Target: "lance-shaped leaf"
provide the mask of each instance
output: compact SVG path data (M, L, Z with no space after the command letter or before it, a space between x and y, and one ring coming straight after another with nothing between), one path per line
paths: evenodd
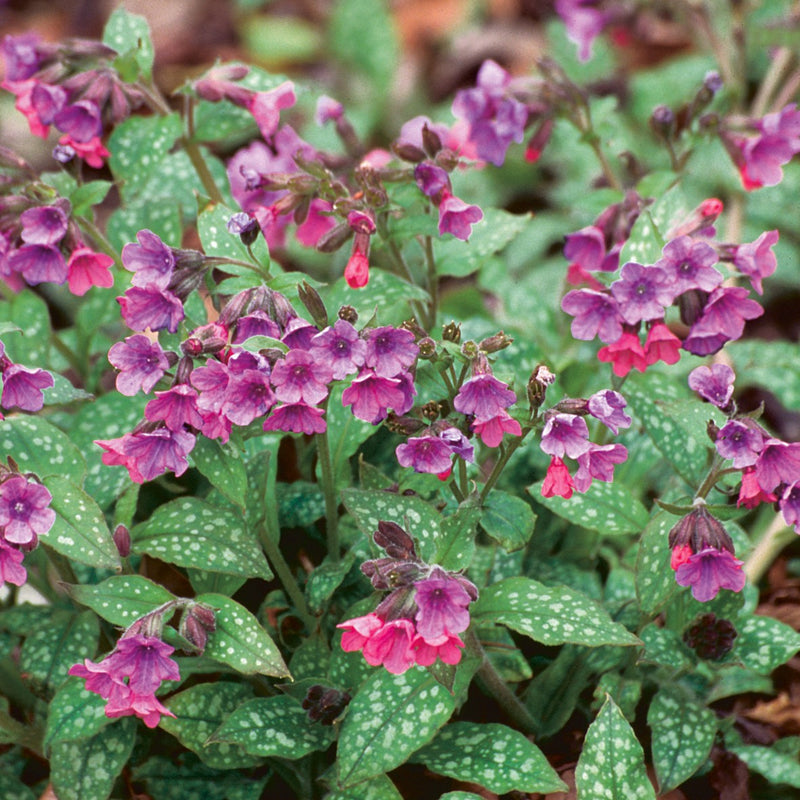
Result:
M206 765L226 769L255 766L260 760L247 754L236 744L208 742L209 738L227 716L252 695L249 687L236 683L218 682L198 684L171 697L165 704L176 716L162 716L159 726L173 735L185 746L197 754Z
M541 480L527 489L535 500L556 514L579 526L610 536L638 533L648 524L649 514L645 508L626 486L613 482L593 481L586 493L575 493L568 499L559 496L543 497L541 491L543 483Z
M191 458L195 466L209 481L216 488L228 499L235 504L243 508L246 504L247 494L247 476L244 463L239 453L233 447L199 436L191 454Z
M482 508L481 525L488 534L502 545L506 550L511 551L521 548L528 542L533 532L536 520L536 516L528 503L518 497L496 489L490 493Z
M84 678L71 677L64 682L55 695L48 708L47 723L43 745L45 751L57 742L70 741L92 737L113 721L105 713L106 700L95 693L86 690ZM87 652L87 656L94 655Z
M608 612L588 597L565 587L547 586L525 577L512 577L503 580L481 591L480 597L471 609L471 615L477 623L500 623L547 645L569 643L596 646L612 644L619 645L639 645L641 641L620 624L611 619Z
M503 794L513 791L546 793L566 790L566 785L562 782L541 751L522 734L504 725L495 723L481 724L469 722L456 722L445 726L433 741L414 754L411 761L425 764L428 769L459 780L478 784L497 794Z
M81 453L66 434L42 417L19 415L0 420L0 450L4 457L12 456L23 472L32 472L42 479L47 476L56 475L69 477L76 483L80 483L86 472L86 464Z
M406 761L413 752L428 742L451 715L454 708L454 700L449 691L424 669L415 667L400 675L394 675L382 669L376 671L362 686L351 702L341 730L338 749L338 772L340 785L346 787L393 769Z
M229 665L242 674L263 674L278 677L289 677L289 671L277 647L253 614L238 603L220 594L202 594L195 599L215 609L216 629L210 633L204 655Z
M286 695L252 699L239 706L211 736L210 742L225 742L237 745L250 755L279 757L294 760L314 751L327 749L334 737L332 727L312 723L298 701Z
M326 800L403 800L402 796L387 775L378 775L353 787L339 790L326 795Z
M136 575L122 575L111 577L96 585L73 585L69 587L69 595L79 603L86 606L113 624L126 628L136 620L175 598L175 596L161 586L142 576Z
M773 747L726 743L726 748L747 764L750 769L762 775L772 784L785 784L794 788L800 789L800 765L796 757L776 751ZM786 794L787 799L792 795Z
M130 756L135 741L136 723L131 719L123 719L102 729L90 738L73 741L65 741L53 743L50 762L51 768L50 779L59 800L107 800L117 777Z
M648 711L647 720L652 730L652 755L661 793L665 793L678 786L693 775L707 761L717 730L717 718L713 711L666 686L655 694Z
M666 603L675 591L677 586L673 570L670 566L671 551L668 545L668 533L679 518L665 512L659 512L650 521L645 528L639 543L636 565L636 591L642 610L648 614L652 614Z
M655 800L655 792L647 776L643 751L630 725L612 699L608 696L596 718L588 728L576 770L576 784L579 797L591 798L601 800Z
M43 482L52 495L51 508L56 512L56 518L50 530L40 538L43 543L59 553L81 563L101 569L120 570L120 557L101 510L92 497L66 478L58 476L48 476Z
M455 512L441 520L441 533L434 562L447 570L455 571L466 569L470 564L475 551L475 536L477 524L481 517L481 511L477 506L466 501L458 507Z
M138 553L146 553L167 562L182 566L229 574L258 577L269 579L272 574L258 543L247 528L241 516L232 510L220 508L193 497L188 497L169 502L159 507L147 521L133 528L131 532L133 550Z

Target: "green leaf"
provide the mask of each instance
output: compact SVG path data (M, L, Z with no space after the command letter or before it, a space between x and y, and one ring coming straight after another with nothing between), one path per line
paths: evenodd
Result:
M456 722L445 726L432 742L414 754L411 761L424 764L429 770L462 781L479 784L495 794L503 794L513 791L546 793L566 790L566 785L562 782L541 751L521 733L503 725L495 723L481 724L469 722Z
M559 496L549 497L541 496L542 480L527 488L529 492L537 502L563 518L579 526L609 536L639 533L648 524L649 514L645 508L624 485L617 483L593 481L586 493L575 493L568 499Z
M69 589L70 596L77 602L91 609L103 618L115 625L126 628L136 620L168 602L175 599L174 595L161 586L140 575L122 575L111 577L96 585L72 585Z
M244 463L239 452L230 444L224 445L217 441L209 439L204 436L199 436L191 453L191 458L196 468L208 479L210 483L232 502L241 507L245 507L247 500L247 477Z
M0 450L4 457L12 456L22 471L35 473L40 479L52 475L59 475L69 477L76 483L80 483L86 472L86 464L79 450L70 440L68 436L41 416L19 415L0 420Z
M276 498L278 505L278 516L281 528L307 527L311 525L325 515L324 495L318 484L300 480L289 484L285 483L277 483L275 489Z
M376 432L376 427L355 417L350 407L342 404L342 393L346 387L340 384L333 387L326 411L327 431L334 481L337 487L352 485L352 471L350 459L359 450L366 440Z
M774 748L750 745L726 743L726 749L745 762L750 769L762 775L771 784L783 784L800 789L800 764L796 758L786 754L778 752Z
M53 373L54 385L43 390L43 400L45 405L49 406L65 404L78 400L88 400L93 399L92 395L84 391L73 386L71 382L66 378L58 373Z
M27 674L32 684L40 690L53 691L65 681L69 668L95 652L99 635L99 627L97 618L90 610L79 614L67 613L60 614L47 625L36 629L27 636L22 647L20 663L20 670Z
M107 800L117 777L129 758L135 741L136 723L130 719L123 719L103 728L89 739L55 742L51 748L50 777L55 792L59 800Z
M576 769L576 785L579 796L599 800L655 800L655 792L647 776L643 751L631 727L612 699L608 697L597 716L588 729Z
M484 219L473 226L469 241L465 242L450 236L438 239L434 243L434 249L437 274L450 276L463 277L475 272L488 258L501 251L531 223L531 215L516 215L500 209L492 208L483 208Z
M113 184L109 181L103 180L95 180L81 185L71 194L69 199L72 204L72 214L76 216L80 216L84 215L94 206L102 202L105 198Z
M120 251L126 243L134 241L138 231L148 229L160 237L165 243L176 245L180 243L182 228L181 207L174 203L170 204L152 202L148 197L144 199L119 208L110 216L107 227L108 240Z
M384 103L388 102L388 93L399 58L399 46L397 34L385 0L337 0L328 23L331 50L337 58L364 74L371 83L373 100Z
M211 742L225 742L238 745L248 754L265 757L270 756L294 760L314 751L327 749L334 738L332 728L311 723L306 713L297 701L285 694L266 698L256 698L241 705L231 714L211 737Z
M15 777L3 771L0 771L0 795L6 800L37 800L37 797L32 790ZM401 796L397 795L398 799Z
M344 505L354 518L359 529L371 539L372 535L378 528L378 521L394 522L404 529L416 541L418 554L424 561L432 561L440 537L438 515L431 505L416 496L408 496L375 490L345 489L342 493Z
M317 613L321 612L324 606L344 580L352 567L356 557L355 552L350 552L341 560L334 562L326 560L316 567L310 575L307 581L305 591L311 610Z
M670 566L671 553L668 543L668 533L677 521L675 516L662 511L657 513L644 528L639 544L636 565L636 590L640 605L644 612L651 615L664 606L677 588L673 571Z
M174 736L186 747L195 752L207 766L223 769L231 769L251 767L259 763L259 759L247 754L235 744L210 742L209 739L225 718L243 702L251 698L252 694L249 686L235 683L216 681L212 683L198 684L169 698L165 704L176 717L162 716L159 726Z
M14 362L33 368L50 368L51 341L52 331L47 303L30 289L25 289L11 299L10 303L0 305L4 316L7 316L7 322L22 331L22 337L15 336L4 339L5 355Z
M527 502L518 497L499 490L493 490L482 507L481 525L488 534L502 545L507 551L512 551L522 548L529 540L533 532L536 520L536 516Z
M338 790L326 795L324 800L403 800L402 796L387 775L378 775L351 788Z
M96 693L86 690L84 678L69 677L61 686L53 698L48 709L47 724L43 744L45 751L52 745L58 742L84 739L95 735L113 721L105 713L106 700ZM93 651L87 651L85 656L91 656Z
M762 616L751 616L738 629L734 653L747 667L760 674L769 674L776 668L790 660L800 648L800 634L788 625L773 618Z
M447 570L454 571L465 569L471 564L475 549L475 536L477 524L481 517L480 508L465 501L454 513L441 519L441 533L434 562Z
M693 775L707 760L717 732L717 719L715 713L684 695L665 687L658 691L651 702L646 719L652 731L652 746L653 760L661 794L678 786Z
M405 762L412 753L431 739L453 712L454 700L450 693L424 669L415 667L402 674L394 675L382 669L375 671L361 687L351 702L340 732L337 761L340 786L347 787L374 776L387 772Z
M220 594L209 593L200 595L195 599L216 609L216 630L210 634L204 655L226 664L243 674L262 674L279 677L289 677L289 672L279 650L253 614L238 603Z
M119 553L114 543L103 514L93 498L66 478L50 475L43 482L53 496L50 506L56 513L56 519L50 530L41 537L41 542L59 553L81 563L101 569L119 570L121 566Z
M676 185L663 194L655 203L643 211L632 228L631 233L620 254L620 264L632 261L647 265L651 265L661 257L663 245L668 241L667 232L691 210L687 203L681 185Z
M197 224L203 250L207 256L219 256L251 262L250 254L247 247L243 244L240 235L232 234L227 230L227 223L236 211L221 204L210 205L199 214ZM264 238L260 235L251 248L260 265L264 270L268 270L270 263L269 252ZM223 265L222 270L240 275L245 268L238 268L234 265Z
M134 527L131 532L133 551L139 553L146 553L169 563L228 574L258 577L270 579L272 575L262 551L240 516L229 509L216 507L197 498L189 497L174 500L159 507L147 521Z
M639 661L650 662L679 671L691 669L695 662L692 653L675 631L660 627L652 623L642 630L639 635L645 646L644 652L640 656Z
M756 385L763 387L780 399L784 407L794 409L800 407L800 374L797 369L797 365L800 361L800 345L794 342L782 341L770 341L756 340L731 342L726 347L735 368L737 387Z
M147 19L143 16L131 13L120 7L112 13L104 29L102 42L116 50L120 57L114 63L123 73L123 79L134 82L139 74L148 81L151 77L154 58L154 51ZM136 69L123 69L132 62Z
M565 587L549 587L525 577L510 577L483 590L472 609L471 616L478 623L499 623L546 645L556 645L569 642L593 647L603 645L637 645L641 642L623 626L610 618L607 611L584 595Z

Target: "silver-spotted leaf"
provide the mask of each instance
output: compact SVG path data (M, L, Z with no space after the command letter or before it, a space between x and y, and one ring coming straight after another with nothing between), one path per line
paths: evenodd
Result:
M511 551L521 548L528 542L533 532L536 520L536 516L528 503L518 497L499 490L491 492L482 507L481 525L488 534L502 545L506 550Z
M751 616L738 629L738 636L735 642L735 654L749 669L761 674L768 674L781 665L787 662L800 648L800 634L788 625L773 618L762 616Z
M676 590L677 586L673 571L670 566L671 551L668 545L668 533L679 518L662 510L654 516L645 527L639 543L636 566L636 590L641 608L646 614L653 614L665 604Z
M16 415L0 420L0 450L4 458L12 456L23 472L33 472L41 479L53 475L69 477L75 484L80 484L86 472L86 464L80 451L65 433L41 416Z
M122 575L111 577L95 585L85 585L77 584L68 588L72 598L96 612L100 616L115 625L126 628L136 620L175 598L175 596L158 584L140 575Z
M57 742L78 740L91 737L113 721L105 713L106 701L96 693L88 691L85 687L85 679L71 676L60 687L49 705L45 735L43 743L45 750ZM92 652L85 655L90 658Z

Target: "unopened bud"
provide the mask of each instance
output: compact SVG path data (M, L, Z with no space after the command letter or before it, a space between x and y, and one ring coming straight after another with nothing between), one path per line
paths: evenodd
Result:
M422 130L422 141L425 152L433 159L443 147L441 139L437 133L428 127L427 123L424 123Z
M321 297L314 287L304 281L298 287L298 294L302 303L309 312L315 324L321 329L327 326L328 320L328 315Z
M331 726L342 713L351 700L351 696L346 692L316 684L310 687L301 705L307 711L309 720L313 722L319 722L323 725Z
M113 535L113 540L120 557L126 558L130 555L131 549L131 539L129 530L124 524L119 524L115 529Z
M198 603L187 608L181 618L179 625L179 632L194 649L200 654L204 652L209 633L213 632L216 628L216 622L214 610L207 606Z
M675 119L675 114L667 105L659 105L653 111L650 118L650 124L654 132L660 137L666 140L670 139L674 133Z
M452 342L456 344L460 343L461 337L461 325L454 322L451 322L443 326L442 335L443 340Z
M390 147L394 153L402 160L413 163L418 163L426 159L425 151L413 145L408 143L397 142Z
M348 224L343 222L337 225L330 230L321 235L317 241L315 247L319 252L330 253L337 251L352 235L352 230Z
M407 436L412 436L420 432L425 426L423 422L415 417L402 415L398 415L393 412L389 412L385 422L388 429L392 432Z
M241 241L246 246L250 246L256 241L260 229L258 223L255 219L245 212L237 212L231 216L226 226L229 233L240 236Z
M398 559L407 560L416 559L415 546L412 538L398 524L388 521L379 521L378 530L374 532L373 539L378 546L385 550L388 556Z
M354 325L358 319L358 314L355 308L349 305L343 305L337 313L338 318L350 323Z
M488 354L494 353L506 348L513 342L513 339L509 337L502 331L482 340L478 346L481 351Z
M719 428L713 420L708 420L706 428L706 432L708 436L712 443L716 443L719 433Z

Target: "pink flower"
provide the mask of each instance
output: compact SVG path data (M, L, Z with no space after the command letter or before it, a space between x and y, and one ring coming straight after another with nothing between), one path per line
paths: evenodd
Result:
M276 133L280 119L280 111L293 106L296 101L293 83L289 80L270 90L254 93L246 106L254 118L264 139L268 140Z
M390 407L399 413L404 413L400 409L406 405L406 397L401 387L401 381L397 378L387 378L376 375L373 370L364 369L343 392L342 397L343 405L352 407L352 413L358 418L371 423L376 424L386 417Z
M472 424L471 428L474 433L479 436L484 444L489 447L496 447L500 444L505 433L515 436L520 436L522 432L520 424L505 411L501 411L496 415L488 419L476 419Z
M541 449L546 453L552 456L576 458L586 452L590 447L588 428L584 418L573 414L557 413L548 415L541 437Z
M78 156L84 160L90 166L96 169L102 168L104 164L104 159L111 155L97 135L86 142L78 142L74 140L68 135L64 134L59 140L60 145L72 148Z
M37 537L48 532L55 521L56 514L49 506L52 496L46 487L34 482L30 482L22 475L14 475L0 483L0 526L5 526L2 534L6 542L16 545L28 545L37 541Z
M429 642L451 634L457 634L466 630L469 626L469 614L467 607L477 595L477 590L472 587L473 591L471 596L460 580L449 576L439 568L434 568L430 577L416 582L414 600L418 608L415 618L417 633Z
M614 465L624 462L628 454L627 448L620 444L615 443L601 446L590 442L589 450L577 457L579 468L574 477L575 488L582 493L587 491L593 479L608 482L612 482Z
M762 233L754 242L742 244L734 248L733 255L733 265L742 273L749 277L753 288L758 294L763 294L762 279L770 276L775 272L777 265L777 259L772 249L777 242L779 237L778 229Z
M613 373L619 377L624 377L634 368L641 372L646 370L647 362L645 352L637 335L626 331L617 341L605 346L598 351L598 360L613 364Z
M663 361L668 364L674 364L679 362L681 342L679 338L672 333L664 323L656 323L649 328L644 346L646 365L651 365L659 361Z
M575 485L568 469L561 458L553 455L544 480L541 491L543 497L552 497L557 495L568 499L572 496Z
M347 652L362 650L367 641L383 626L383 620L372 612L364 616L351 619L337 625L336 627L344 629L341 642L342 649Z
M418 635L413 642L413 646L416 663L421 666L430 666L438 659L447 664L453 665L460 662L464 643L457 634L444 634L440 637L430 640Z
M354 250L345 268L344 277L349 287L356 289L365 287L369 280L369 263L368 258L362 251Z
M414 665L416 659L412 644L415 636L414 624L409 620L403 618L385 622L381 628L371 635L369 639L363 646L363 654L366 661L373 666L383 665L391 674L401 674Z
M700 602L706 602L713 599L722 587L737 592L743 590L747 578L741 569L743 562L735 558L733 554L727 550L720 550L713 548L706 548L692 555L686 562L679 565L675 575L677 583L682 586L690 586L693 597Z
M178 384L165 391L157 392L155 397L146 404L144 413L146 419L152 422L162 421L170 431L182 431L185 424L198 429L203 426L203 419L197 407L197 391L192 387L186 384Z
M54 386L54 380L51 374L39 368L30 369L17 364L9 364L3 368L0 362L3 383L0 404L3 408L9 409L15 406L26 411L37 411L41 409L44 403L43 390Z
M122 395L135 396L140 389L145 393L149 393L163 376L169 367L169 363L160 345L142 334L136 334L116 343L108 351L108 361L120 371L116 379L116 388ZM197 369L192 374L193 379Z
M756 507L763 502L772 503L777 501L777 496L771 492L765 492L758 482L755 467L746 467L742 473L742 480L737 502L737 507L744 505L748 510Z
M263 431L281 431L302 433L306 434L323 433L326 429L326 423L323 410L300 402L279 405L273 409L263 424Z
M272 382L275 394L281 402L292 403L303 402L309 405L316 405L328 396L328 384L331 379L331 370L326 361L318 360L311 353L295 349L288 352L284 359L277 361L272 368Z
M68 286L71 293L78 296L82 296L93 286L99 286L105 288L111 287L114 281L109 269L114 262L113 258L105 254L97 253L86 247L80 247L72 252L67 263L68 275Z
M444 191L439 207L439 222L438 229L441 236L449 232L455 237L464 241L468 240L472 231L472 225L483 219L483 213L477 205L470 205L446 191Z
M17 586L22 586L26 581L27 577L27 573L22 564L24 556L23 552L14 547L10 546L0 539L0 587L5 583L10 583Z

